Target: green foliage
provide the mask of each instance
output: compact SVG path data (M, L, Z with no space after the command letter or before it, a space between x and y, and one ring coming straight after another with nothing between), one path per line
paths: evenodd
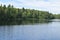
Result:
M0 9L0 20L21 20L21 19L25 20L32 19L36 20L45 19L53 19L54 17L51 13L44 11L40 11L32 9L33 10L22 8L23 9L15 8L9 4L6 8L6 5L2 6L1 4Z
M60 19L60 14L54 14L55 19Z

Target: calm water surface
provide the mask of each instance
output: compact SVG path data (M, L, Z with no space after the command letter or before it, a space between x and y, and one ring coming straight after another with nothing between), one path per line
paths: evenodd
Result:
M39 23L35 24L21 25L16 25L4 26L0 26L0 40L60 40L60 20L56 19L51 22L47 23Z

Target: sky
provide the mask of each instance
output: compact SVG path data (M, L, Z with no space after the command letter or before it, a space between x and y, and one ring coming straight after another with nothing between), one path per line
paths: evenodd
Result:
M34 9L39 10L46 11L50 12L54 14L60 14L60 0L0 0L0 6L1 4L4 5L9 5L10 4L17 8L22 8L23 7L29 9Z

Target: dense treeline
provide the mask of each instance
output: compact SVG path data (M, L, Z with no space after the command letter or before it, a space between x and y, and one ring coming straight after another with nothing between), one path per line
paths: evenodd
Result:
M8 5L6 8L6 5L4 5L2 6L1 4L0 9L0 20L19 20L24 19L22 20L28 19L26 20L31 19L35 19L33 20L40 19L53 19L54 17L51 13L44 11L40 11L32 9L32 10L23 8L21 9L12 7L14 6Z
M54 14L54 18L56 19L60 19L60 14Z

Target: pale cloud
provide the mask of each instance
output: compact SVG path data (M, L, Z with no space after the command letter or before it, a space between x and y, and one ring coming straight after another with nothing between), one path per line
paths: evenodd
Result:
M46 11L48 11L52 13L60 13L60 0L11 0L13 1L4 2L4 3L1 1L0 0L0 4L4 4L9 5L8 4L14 5L14 6L19 8L22 7L34 9Z
M26 1L22 0L20 1L21 0L16 0L21 2L22 2L23 5L27 7L27 5L29 9L30 8L40 10L48 11L54 13L60 13L60 0L32 0L28 1L30 0L24 0ZM23 1L24 1L24 2L23 3Z

